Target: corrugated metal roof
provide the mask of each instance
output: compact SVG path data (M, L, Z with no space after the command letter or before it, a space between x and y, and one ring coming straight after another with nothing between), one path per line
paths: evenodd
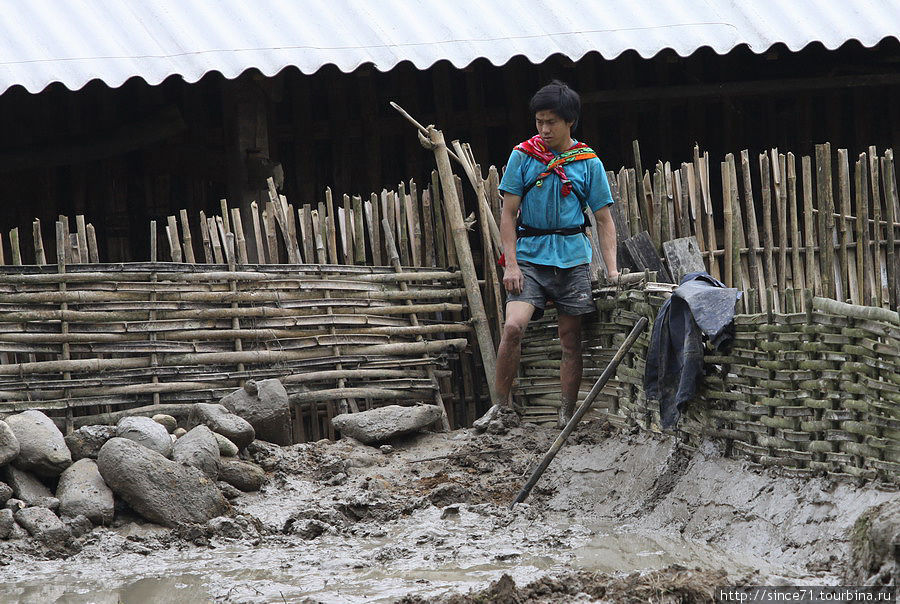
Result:
M422 70L444 58L460 68L483 56L497 66L520 54L537 63L558 52L576 60L593 50L610 59L631 48L646 58L668 48L685 57L704 45L721 54L743 43L759 54L780 41L795 51L816 40L831 50L854 38L867 47L900 33L900 0L587 0L563 2L547 0L0 0L0 93L17 84L34 93L57 81L74 90L97 78L114 88L136 75L155 85L174 73L193 83L212 70L232 79L251 67L271 76L291 65L309 74L330 63L347 73L368 62L385 72L406 59Z

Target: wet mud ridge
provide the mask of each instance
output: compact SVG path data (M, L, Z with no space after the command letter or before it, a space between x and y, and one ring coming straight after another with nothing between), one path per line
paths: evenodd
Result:
M880 554L866 543L871 559L861 561L852 554L870 525L885 533L897 530L896 514L869 519L866 513L896 506L897 492L820 479L804 480L783 477L724 456L721 446L711 441L696 451L684 449L672 437L617 429L597 420L580 425L525 503L510 510L508 505L558 432L533 425L500 425L484 434L469 430L446 433L421 433L377 448L349 440L279 446L256 440L243 453L267 472L263 489L234 498L229 513L203 524L161 528L120 507L111 528L96 528L79 538L71 551L50 551L31 539L0 542L0 600L27 602L108 601L324 602L417 602L710 601L716 586L739 584L838 583L851 576L883 582L897 579L892 550Z

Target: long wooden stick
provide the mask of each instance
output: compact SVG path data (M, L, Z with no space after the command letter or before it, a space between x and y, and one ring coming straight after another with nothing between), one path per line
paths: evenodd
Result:
M525 500L542 475L563 445L568 437L578 425L606 384L614 375L619 364L649 323L647 317L641 317L617 351L571 419L561 432L534 471L529 479L517 495L510 507Z

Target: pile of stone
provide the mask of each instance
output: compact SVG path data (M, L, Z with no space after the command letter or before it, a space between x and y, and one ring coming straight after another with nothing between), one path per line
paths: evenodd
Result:
M0 539L24 538L29 535L50 546L61 545L97 526L111 524L117 512L117 499L147 520L169 527L187 523L204 523L229 511L229 501L244 492L260 490L266 478L261 467L239 458L239 453L257 438L280 444L290 444L288 395L278 379L255 382L251 381L216 404L196 403L180 422L170 415L122 417L116 425L86 425L65 436L51 419L39 410L29 410L0 420Z

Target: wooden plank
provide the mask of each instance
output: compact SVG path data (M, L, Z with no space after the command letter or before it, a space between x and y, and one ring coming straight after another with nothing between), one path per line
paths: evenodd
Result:
M851 265L855 267L850 261L850 233L847 222L850 218L850 181L848 155L846 149L838 149L838 189L840 204L840 221L838 225L838 231L840 236L839 259L841 282L840 301L850 300L855 304L859 304L859 294L856 281L856 275L851 273Z
M300 224L300 233L303 244L303 259L305 263L314 264L317 262L315 240L313 229L312 209L310 204L304 204L298 211L298 220Z
M182 252L180 242L178 236L178 230L175 216L168 216L167 221L166 232L170 250L170 254L173 262L177 263L181 263L183 260Z
M260 222L259 209L257 201L253 200L250 204L253 230L257 261L262 264L269 262L265 247L263 243L263 239L264 237ZM278 261L276 259L273 263Z
M706 270L696 237L690 236L664 242L663 247L668 266L674 283L680 283L682 278L689 273L698 272L705 272Z
M86 226L88 243L89 261L92 263L99 263L99 250L96 236L96 232L93 224L89 223Z
M816 228L813 208L812 175L811 160L810 156L803 156L801 160L801 166L803 186L804 219L805 260L807 288L817 295L821 294L821 281L815 249L817 245Z
M751 172L749 160L749 150L741 150L741 161L744 190L745 217L747 228L748 254L748 268L754 288L758 297L759 307L762 308L765 302L765 280L762 263L759 257L758 249L760 245L756 208L753 194Z
M639 269L644 270L656 271L658 281L663 282L672 283L673 281L668 272L665 266L661 263L655 247L647 231L643 231L637 235L626 240L625 244L628 249L631 256L637 264Z

